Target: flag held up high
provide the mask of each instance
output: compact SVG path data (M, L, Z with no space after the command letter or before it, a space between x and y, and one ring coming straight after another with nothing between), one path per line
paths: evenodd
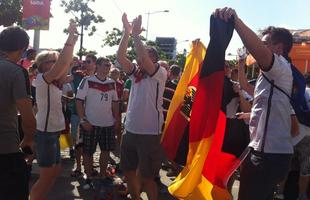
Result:
M232 18L227 22L216 18L212 15L210 21L210 40L200 73L197 89L190 119L189 150L187 158L187 164L183 170L169 188L169 192L173 195L181 199L195 200L206 199L225 200L231 199L231 196L227 190L226 185L229 177L240 161L236 156L228 152L224 152L222 149L224 139L226 124L226 116L222 109L222 100L224 81L224 74L225 52L233 34L234 26Z

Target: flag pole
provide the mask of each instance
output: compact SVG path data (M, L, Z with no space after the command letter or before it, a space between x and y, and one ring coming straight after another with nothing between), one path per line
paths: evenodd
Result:
M40 44L40 30L34 30L34 35L33 48L38 52L39 52Z

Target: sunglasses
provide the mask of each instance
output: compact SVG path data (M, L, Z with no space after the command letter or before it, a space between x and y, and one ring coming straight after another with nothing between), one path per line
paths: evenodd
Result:
M44 62L44 63L48 64L52 63L56 63L56 60L49 60Z
M100 66L109 67L111 67L111 64L107 64L109 63L105 64L101 64Z
M86 64L91 64L93 62L90 60L86 60L82 62Z

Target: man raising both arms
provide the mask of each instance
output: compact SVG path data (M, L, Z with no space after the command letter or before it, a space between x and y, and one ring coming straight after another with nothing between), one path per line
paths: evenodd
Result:
M145 47L141 41L140 36L142 30L141 26L142 20L141 16L134 19L132 26L128 23L126 14L123 14L122 21L123 21L124 31L117 54L117 60L123 69L129 76L132 81L128 107L125 124L125 133L122 137L121 148L121 166L127 181L129 191L133 200L140 200L140 194L142 187L145 189L149 200L157 200L157 186L154 180L161 166L162 158L162 149L160 143L160 135L163 122L162 105L162 100L165 84L167 77L167 73L165 69L159 66L158 62L158 55L155 49L150 47ZM126 54L130 33L132 33L136 54L136 58L138 65L136 65L127 59Z

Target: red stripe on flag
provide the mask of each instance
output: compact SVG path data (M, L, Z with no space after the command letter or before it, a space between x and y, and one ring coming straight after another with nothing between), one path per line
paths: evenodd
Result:
M225 134L226 122L226 115L221 111L221 107L224 79L224 71L219 71L205 77L200 80L193 108L193 112L191 118L192 122L190 128L190 142L196 142L204 138L213 137L212 141L204 166L202 173L205 178L211 183L221 188L226 189L227 182L230 176L240 163L240 160L232 154L221 152Z
M221 109L221 104L223 91L224 75L224 71L219 71L214 73L200 79L196 94L195 99L192 110L190 129L190 135L189 142L196 142L202 139L202 138L206 138L212 136L215 132L216 127L220 109Z
M188 122L185 118L181 113L180 109L180 105L176 110L169 124L168 125L166 133L162 142L162 145L165 151L167 156L170 160L174 160L175 157L179 147L180 142L184 134L184 132Z

